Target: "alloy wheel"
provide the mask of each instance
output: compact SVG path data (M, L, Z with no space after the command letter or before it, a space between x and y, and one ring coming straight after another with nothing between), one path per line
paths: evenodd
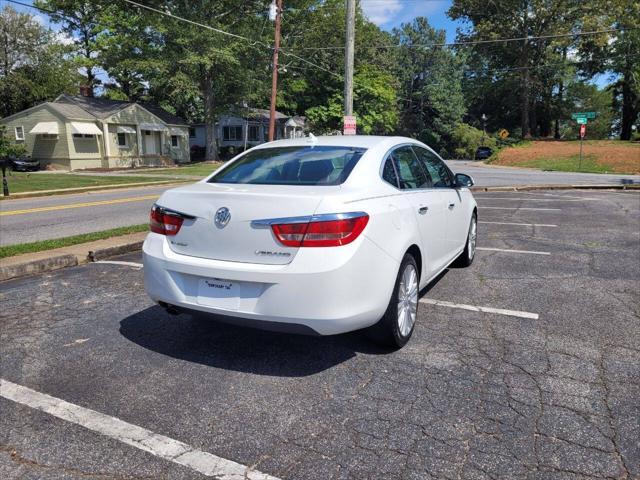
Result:
M402 274L398 291L398 298L397 313L398 329L400 334L405 338L411 331L416 319L418 299L418 276L415 267L411 264L407 264Z
M477 222L475 216L472 219L469 231L468 242L468 255L469 261L473 259L475 254L477 237Z

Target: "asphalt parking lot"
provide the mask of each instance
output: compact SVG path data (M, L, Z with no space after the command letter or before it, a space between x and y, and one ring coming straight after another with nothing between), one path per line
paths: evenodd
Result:
M332 479L527 479L640 478L640 194L636 192L585 191L479 192L479 254L469 269L450 269L423 292L415 334L406 348L393 353L372 345L358 333L329 337L306 337L247 330L185 315L174 317L153 305L144 293L139 253L113 260L130 263L97 263L0 284L0 342L2 386L0 392L0 478L194 479L216 474L223 478Z

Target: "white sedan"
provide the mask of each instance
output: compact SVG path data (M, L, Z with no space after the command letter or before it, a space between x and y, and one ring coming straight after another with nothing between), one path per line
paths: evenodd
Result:
M470 176L453 174L434 150L417 141L404 137L332 136L304 138L266 143L240 154L201 182L165 191L151 210L151 230L143 245L145 287L150 297L172 313L200 311L219 315L220 320L267 329L309 334L330 335L366 328L376 340L399 349L410 339L416 322L419 291L453 262L468 267L475 255L477 215L476 203L468 187L474 185Z

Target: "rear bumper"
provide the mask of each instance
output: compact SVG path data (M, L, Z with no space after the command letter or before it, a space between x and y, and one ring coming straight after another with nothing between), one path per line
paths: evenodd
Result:
M376 323L384 313L391 295L399 264L363 235L351 244L340 247L300 249L291 263L284 265L270 265L222 261L187 256L173 252L164 236L150 233L143 246L145 287L152 300L176 306L178 310L199 311L223 316L224 321L266 329L330 335L361 329ZM204 305L199 293L199 286L204 279L221 279L240 284L238 297L232 308Z

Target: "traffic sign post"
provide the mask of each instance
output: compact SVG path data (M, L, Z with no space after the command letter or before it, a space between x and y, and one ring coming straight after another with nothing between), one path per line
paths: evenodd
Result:
M583 140L586 134L586 120L584 123L580 124L580 128L579 132L580 136L580 151L579 162L579 166L578 170L580 171L581 169L583 146Z
M585 117L578 117L577 119L576 117L576 122L580 125L586 125L587 123L587 118Z

